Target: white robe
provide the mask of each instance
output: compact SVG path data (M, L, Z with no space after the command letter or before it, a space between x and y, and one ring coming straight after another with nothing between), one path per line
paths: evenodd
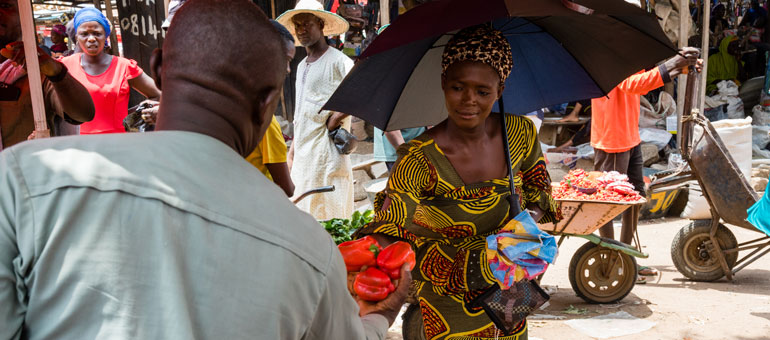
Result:
M295 197L311 189L329 185L335 185L335 192L315 194L307 197L296 204L299 208L309 213L318 220L327 220L333 218L349 218L353 211L353 195L354 191L352 171L352 167L349 156L339 154L328 136L326 121L331 115L330 111L319 111L330 97L353 66L353 61L341 52L331 47L317 60L309 64L306 58L301 61L297 70L296 86L297 90L294 120L294 152L291 176L295 186ZM349 116L343 122L343 127L350 132L351 120Z

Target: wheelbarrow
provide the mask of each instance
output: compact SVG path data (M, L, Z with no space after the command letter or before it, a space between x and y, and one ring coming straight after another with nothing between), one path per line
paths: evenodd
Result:
M688 76L685 111L690 113L682 116L680 151L688 166L664 175L655 177L651 183L651 189L680 185L688 181L695 180L699 183L704 196L710 207L711 219L694 220L678 232L671 244L671 257L678 271L688 278L695 281L714 281L724 276L729 280L733 280L733 275L770 251L770 238L747 221L747 211L759 198L733 159L716 131L706 117L697 110L690 110L695 78L692 74ZM722 222L749 230L762 233L763 236L747 242L738 243L735 236ZM739 259L739 251L752 251Z
M644 200L637 202L615 202L572 200L557 200L560 204L563 217L561 221L555 224L540 224L538 228L551 234L560 236L556 245L560 246L566 237L580 237L588 241L575 252L571 259L568 272L570 283L577 296L590 303L614 303L628 295L635 285L637 276L636 257L647 259L648 255L631 246L612 239L601 237L593 233L632 206L645 204Z

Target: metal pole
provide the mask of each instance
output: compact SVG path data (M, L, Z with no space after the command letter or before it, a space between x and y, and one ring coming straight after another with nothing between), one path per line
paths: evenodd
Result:
M389 12L389 1L391 0L380 0L380 27L387 25L390 23Z
M679 0L679 18L680 22L678 40L678 46L680 49L686 46L688 36L690 19L689 10L689 0ZM681 136L682 122L686 87L686 76L683 75L678 76L677 93L677 114L678 118L677 133L677 141L678 145L682 145Z
M28 0L21 0L18 3L22 35L22 40L24 45L25 59L34 118L34 122L35 128L34 132L35 138L43 138L50 137L50 131L48 130L42 88L42 82L37 50L36 33L31 2Z
M704 113L705 101L707 82L707 62L705 62L708 58L710 31L710 1L703 1L703 24L701 32L702 37L701 48L701 57L704 61L701 76L699 90L699 100L698 104L699 112Z

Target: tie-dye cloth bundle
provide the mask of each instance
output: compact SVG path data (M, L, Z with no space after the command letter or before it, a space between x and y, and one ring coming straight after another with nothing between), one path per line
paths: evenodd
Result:
M491 270L501 289L506 290L515 283L525 278L532 279L544 272L549 264L554 262L558 252L557 244L553 236L540 230L528 212L524 211L510 221L496 234L487 237L487 259Z

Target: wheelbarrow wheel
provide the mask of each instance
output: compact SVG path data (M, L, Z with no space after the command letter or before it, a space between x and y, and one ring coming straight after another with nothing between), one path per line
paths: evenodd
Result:
M710 240L711 220L696 220L680 230L675 237L671 246L671 255L674 265L680 273L691 280L708 282L717 280L725 275L717 257L708 251L707 244ZM715 235L722 250L737 248L738 243L733 233L725 225L719 224ZM738 253L734 252L724 255L728 268L732 269L737 261Z
M636 277L636 261L634 257L622 252L604 247L588 242L579 248L572 258L569 267L569 275L570 283L577 296L589 303L601 304L606 303L613 303L621 300L628 295L635 285Z
M423 325L423 320L420 309L418 304L409 304L409 305L402 315L402 332L403 340L425 340L425 333Z

